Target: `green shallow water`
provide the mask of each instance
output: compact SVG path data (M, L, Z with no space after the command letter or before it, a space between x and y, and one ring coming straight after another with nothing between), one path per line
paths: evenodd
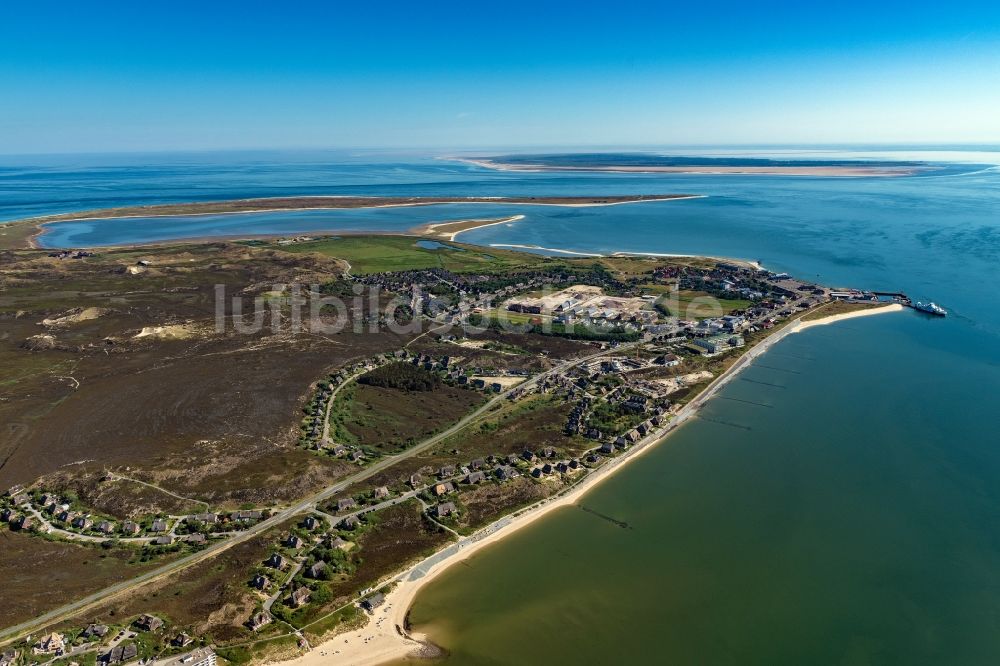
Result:
M1000 653L1000 546L996 527L1000 494L1000 450L995 439L996 402L966 398L998 395L997 373L984 374L977 359L953 352L939 336L944 323L906 312L816 328L787 338L741 376L783 388L737 379L702 414L744 426L740 429L699 418L585 496L580 503L634 526L624 530L577 508L563 509L445 572L419 594L410 622L451 651L447 664L664 663L693 664L995 664ZM964 376L983 382L942 398L939 386L962 386ZM763 408L726 397L773 405Z

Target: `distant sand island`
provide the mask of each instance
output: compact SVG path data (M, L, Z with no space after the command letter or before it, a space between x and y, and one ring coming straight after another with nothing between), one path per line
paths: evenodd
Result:
M659 155L650 153L569 153L565 154L530 154L459 158L453 159L491 169L509 171L596 171L626 173L723 174L746 175L791 175L833 177L888 176L904 176L938 168L925 162L823 159L774 159L754 157L712 157Z

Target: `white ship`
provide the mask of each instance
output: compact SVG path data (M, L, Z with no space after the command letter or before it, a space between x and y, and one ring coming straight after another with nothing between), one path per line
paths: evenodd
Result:
M930 314L943 317L947 315L947 311L932 302L925 303L921 302L917 302L913 307L917 310Z

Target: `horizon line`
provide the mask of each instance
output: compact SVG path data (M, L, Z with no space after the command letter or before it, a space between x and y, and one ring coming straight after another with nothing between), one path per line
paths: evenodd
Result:
M276 146L197 148L144 148L108 150L13 152L0 152L0 157L85 156L207 154L220 153L339 152L389 153L468 153L492 151L515 151L544 149L570 153L586 151L611 152L646 152L670 149L739 149L743 150L794 149L830 150L837 149L894 150L908 149L933 151L960 150L1000 151L1000 141L971 142L967 141L895 142L874 142L756 143L673 143L653 144L619 143L569 144L520 144L486 145L478 147L444 146Z

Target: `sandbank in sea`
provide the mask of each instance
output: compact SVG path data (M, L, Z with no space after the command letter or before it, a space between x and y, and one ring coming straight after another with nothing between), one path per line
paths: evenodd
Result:
M590 172L652 174L725 175L763 175L829 177L895 177L911 175L933 169L933 167L851 166L821 165L813 166L742 166L702 165L673 166L585 165L510 164L487 159L451 158L457 161L493 170L529 172Z

